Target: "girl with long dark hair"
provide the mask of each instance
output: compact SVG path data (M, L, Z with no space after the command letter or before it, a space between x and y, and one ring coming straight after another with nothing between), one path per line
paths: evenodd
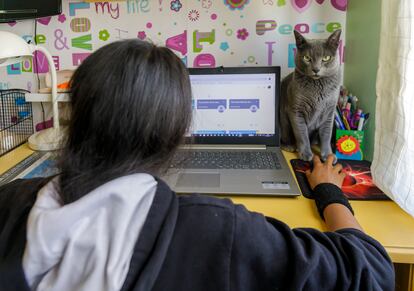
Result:
M334 166L332 156L324 163L315 157L313 171L306 174L315 193L317 209L331 231L324 233L314 229L291 229L281 221L250 212L242 206L233 204L230 200L198 195L176 195L159 177L167 167L191 122L191 89L186 69L178 57L168 49L137 40L124 40L102 47L86 59L76 71L71 82L72 109L67 142L60 158L60 174L54 177L28 180L17 180L0 188L0 290L261 290L393 290L394 276L392 264L383 247L375 240L364 233L353 216L351 207L339 188L344 178L340 166Z

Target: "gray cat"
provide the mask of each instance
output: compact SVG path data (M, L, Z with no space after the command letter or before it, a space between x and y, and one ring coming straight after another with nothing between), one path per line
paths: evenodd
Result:
M340 62L338 51L341 30L336 30L325 40L314 40L306 39L298 32L294 30L297 48L295 59L296 66L295 71L284 78L281 87L280 114L281 136L281 145L282 149L293 152L298 150L300 158L306 161L312 160L313 156L311 145L319 140L321 152L321 157L324 161L332 151L330 144L333 126L334 113L339 94L341 77Z

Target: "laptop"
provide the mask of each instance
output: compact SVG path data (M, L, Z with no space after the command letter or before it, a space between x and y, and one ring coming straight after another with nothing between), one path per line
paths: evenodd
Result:
M167 174L163 177L172 189L178 193L191 193L253 195L265 195L298 196L300 192L291 172L279 148L279 131L278 112L280 88L280 67L222 67L218 68L190 68L189 71L193 97L192 103L193 111L193 119L191 128L186 137L186 145L179 149Z

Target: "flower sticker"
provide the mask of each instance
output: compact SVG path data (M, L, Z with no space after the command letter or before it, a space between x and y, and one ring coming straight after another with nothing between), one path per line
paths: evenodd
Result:
M176 12L178 12L182 7L182 5L180 1L178 0L173 0L175 1L171 1L170 5L170 9Z
M237 30L237 38L244 41L245 40L246 40L249 35L249 34L246 28L242 28L242 29Z
M250 0L224 0L224 4L231 10L241 10L248 4Z
M108 40L110 36L109 32L105 29L101 30L99 32L99 39L103 41L107 41Z
M58 21L62 23L64 23L66 21L66 17L65 14L60 14L58 17Z
M137 35L138 38L142 40L144 40L146 37L146 32L144 31L139 31Z

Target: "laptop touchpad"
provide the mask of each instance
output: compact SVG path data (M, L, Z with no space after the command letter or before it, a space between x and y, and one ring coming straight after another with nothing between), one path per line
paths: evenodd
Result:
M180 173L177 182L176 187L204 187L208 188L215 187L220 187L220 174L216 173Z

